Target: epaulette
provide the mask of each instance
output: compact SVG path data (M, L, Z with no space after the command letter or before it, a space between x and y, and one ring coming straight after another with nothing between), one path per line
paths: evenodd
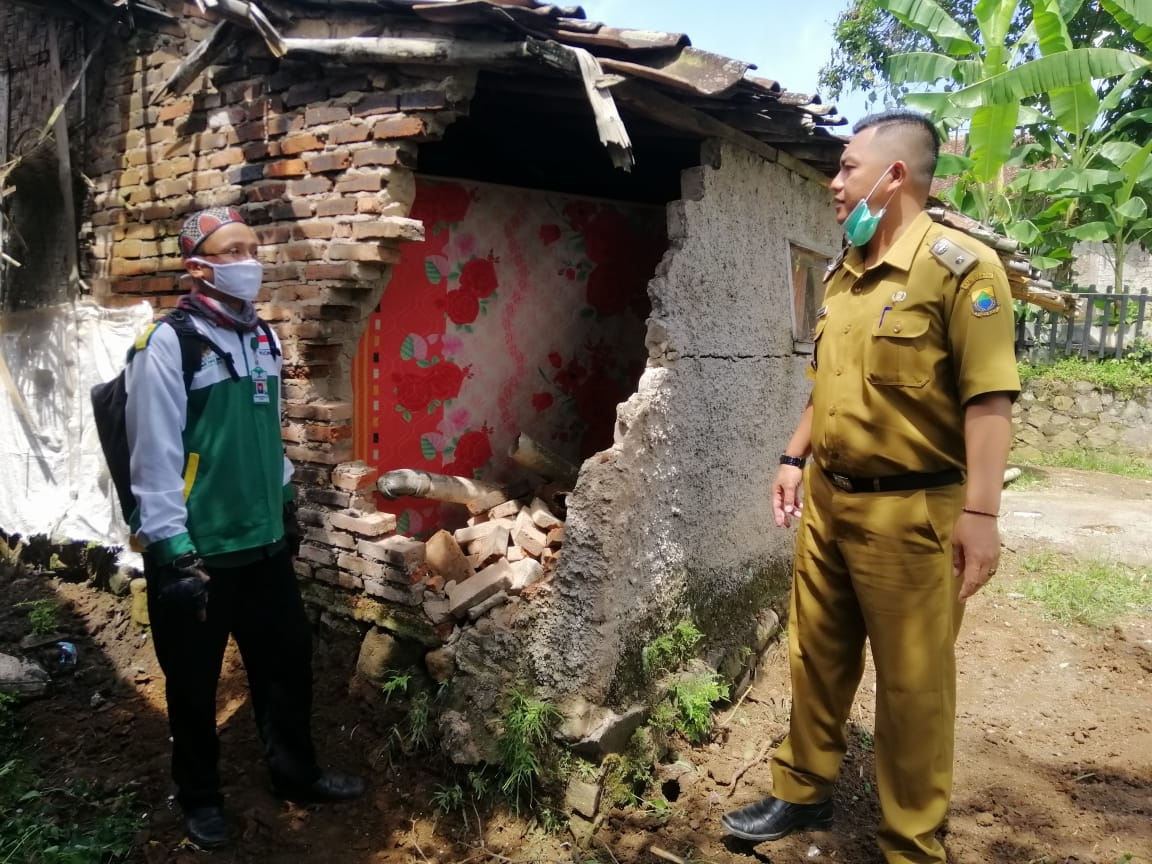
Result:
M974 240L982 243L996 252L1005 270L1013 298L1071 317L1077 313L1077 295L1055 289L1052 283L1042 278L1041 274L1031 263L1017 241L996 233L977 221L941 207L933 207L925 211L933 221L962 232ZM955 247L955 242L942 237L938 242L946 242ZM940 259L950 271L956 272L945 260ZM970 260L975 262L975 255Z
M930 248L931 254L947 269L958 278L962 278L977 264L978 256L955 241L946 237L938 237Z
M154 322L146 327L138 336L133 346L133 351L139 351L144 349L148 344L152 335L156 330L160 322Z
M826 268L824 274L822 281L827 283L843 263L849 250L847 246L840 251L836 258L832 260Z

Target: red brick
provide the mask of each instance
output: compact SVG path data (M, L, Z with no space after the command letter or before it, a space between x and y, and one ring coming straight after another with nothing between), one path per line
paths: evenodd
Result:
M351 425L329 425L307 424L305 428L308 441L331 443L350 439L354 433ZM337 353L341 350L341 346L325 346L334 349Z
M362 462L340 464L333 470L331 481L336 488L354 492L366 489L375 489L376 481L379 476L379 471L375 468L370 467Z
M295 403L290 401L285 403L285 416L295 419L337 421L342 420L350 420L354 414L353 404L349 402L334 401L330 402L321 401L304 403Z
M278 135L290 132L297 132L306 127L303 118L299 116L279 115L271 115L265 120L269 135Z
M315 173L321 173L346 169L352 164L352 156L346 151L327 153L309 157L306 161L308 171Z
M298 236L308 239L330 239L333 233L334 226L333 222L315 221L298 222Z
M152 186L152 194L157 199L162 199L185 195L190 191L191 185L187 177L159 181Z
M280 142L280 148L283 155L295 155L303 152L321 150L324 148L324 143L315 135L309 133L288 136Z
M283 197L287 190L287 183L282 181L275 181L255 184L250 186L245 190L248 201L260 202L277 200Z
M331 180L322 176L315 176L302 180L292 181L289 185L288 192L290 196L306 197L306 196L325 193L331 190L333 185Z
M424 224L419 220L397 217L385 217L362 222L353 223L353 236L357 239L392 239L396 238L413 241L424 241Z
M278 253L281 260L292 261L323 260L326 244L318 241L299 241L280 246Z
M357 261L387 263L392 263L399 259L399 252L395 247L376 244L366 243L332 242L328 248L328 255L331 261Z
M302 176L308 173L308 170L303 159L287 159L268 164L265 168L265 176L270 177L295 177Z
M326 200L319 202L316 209L316 215L319 217L325 217L347 215L353 215L356 211L356 199L352 198L331 198Z
M370 93L363 96L355 105L355 115L362 116L377 113L392 113L398 110L398 100L396 95L391 93Z
M242 142L254 141L266 138L268 131L267 125L262 121L244 123L234 129L239 141Z
M333 513L329 516L330 528L370 537L379 537L392 532L396 530L396 518L394 514L380 513L373 513L365 514L354 511Z
M212 170L211 171L201 172L191 176L191 187L192 191L205 191L219 188L225 184L225 176L220 170Z
M211 154L206 161L209 168L223 168L242 163L245 159L244 152L238 148L233 147L217 151Z
M254 230L261 245L271 245L285 243L294 238L293 226L281 225L272 226L266 225L254 227Z
M282 150L280 142L253 141L246 144L241 148L245 160L251 162L267 158L274 158L281 155Z
M356 151L353 158L355 166L360 167L370 165L381 165L388 166L397 164L399 160L399 153L395 147L385 146Z
M379 192L383 186L383 176L377 173L355 173L347 174L338 180L334 190L339 194L351 192Z
M403 115L398 115L380 120L373 126L372 135L376 139L413 138L422 137L427 133L427 124L422 118Z
M340 106L318 106L306 108L304 125L309 126L325 125L348 120L350 116L350 112L348 108Z
M158 108L157 117L160 122L165 122L179 118L188 116L192 111L194 104L194 100L190 97L186 97Z
M154 258L148 259L131 260L118 258L114 258L111 262L109 271L111 276L137 276L156 273L160 269L158 260Z
M309 103L322 101L328 97L328 91L326 85L320 81L310 81L302 83L295 84L287 89L283 96L283 101L285 106L292 108Z
M341 144L362 142L368 140L372 132L372 126L367 123L348 122L333 126L329 129L328 140L334 144Z
M348 441L335 445L322 445L316 446L288 445L285 449L286 454L293 462L314 463L328 465L333 465L350 460L353 451L352 442Z
M368 269L368 265L350 261L345 261L338 263L321 263L305 264L303 271L305 280L337 280L355 282L366 287L379 278L379 272Z
M148 223L130 223L130 224L119 226L115 229L114 236L115 240L128 239L152 239L158 236L159 231L156 225Z

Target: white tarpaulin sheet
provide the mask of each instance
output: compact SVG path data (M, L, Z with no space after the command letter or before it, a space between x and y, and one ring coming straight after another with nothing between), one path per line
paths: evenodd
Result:
M0 527L10 533L92 541L126 547L128 535L102 455L89 401L89 388L116 375L123 366L126 353L136 336L153 319L153 308L144 302L126 309L108 309L89 304L68 304L0 315L0 346L4 362L0 369Z

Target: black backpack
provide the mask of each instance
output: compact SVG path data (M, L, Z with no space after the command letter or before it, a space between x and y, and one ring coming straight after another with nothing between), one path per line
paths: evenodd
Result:
M126 394L125 371L121 371L115 378L92 387L90 392L93 414L101 446L125 521L129 521L131 515L136 508L136 500L131 489L128 444L126 426ZM166 323L175 330L180 342L183 374L186 392L190 388L192 379L201 366L205 348L217 354L226 365L233 380L240 379L231 354L219 347L216 343L196 329L188 311L177 309L168 313L157 323ZM268 324L260 319L259 325L266 335L274 354L279 354ZM128 353L131 359L134 349Z

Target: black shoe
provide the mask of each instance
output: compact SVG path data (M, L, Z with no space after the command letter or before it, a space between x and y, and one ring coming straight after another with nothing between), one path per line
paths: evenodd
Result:
M826 828L831 825L833 817L833 805L831 800L813 804L795 804L771 797L738 810L725 814L721 818L721 823L729 834L748 841L761 842L778 840L797 830Z
M215 849L227 845L230 839L228 827L222 807L218 805L199 806L184 809L185 830L189 840L201 849Z
M347 801L359 797L363 792L365 787L364 780L359 776L334 772L324 772L318 779L308 786L300 787L288 785L273 785L274 796L296 803L329 803Z

